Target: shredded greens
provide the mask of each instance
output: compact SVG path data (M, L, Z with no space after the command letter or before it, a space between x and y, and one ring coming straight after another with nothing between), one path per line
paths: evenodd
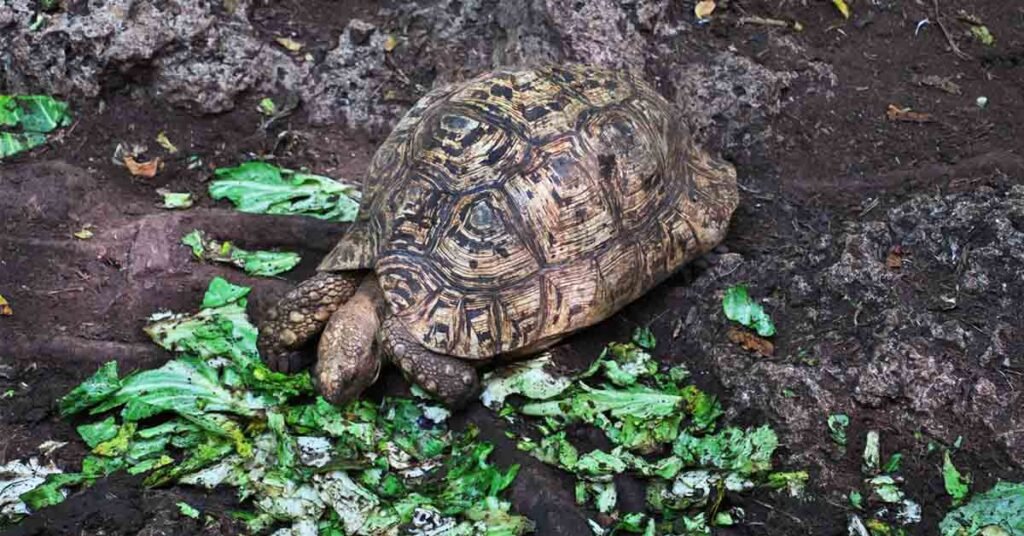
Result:
M515 422L517 414L524 417L525 433L516 436L517 446L539 460L576 475L576 500L616 520L610 527L591 520L595 535L625 532L648 534L710 534L711 527L734 524L744 517L742 510L721 508L723 494L741 492L762 485L800 495L809 476L804 471L772 473L772 456L778 446L778 437L769 426L718 429L718 418L724 413L716 398L685 382L689 374L683 366L662 367L651 355L656 342L649 330L640 329L629 343L611 343L588 370L567 379L547 373L548 357L518 365L516 369L486 377L483 398L488 407ZM647 512L619 513L614 475L629 473L647 480ZM584 451L569 440L566 427L581 423L601 429L613 448Z
M145 475L146 485L182 484L208 488L233 488L253 509L235 513L251 533L362 535L397 533L416 521L418 526L445 530L421 534L514 536L532 531L532 522L514 513L501 495L515 479L518 466L503 469L490 462L491 445L477 439L474 428L459 434L446 428L447 411L421 400L386 398L379 405L360 400L338 408L315 396L308 373L285 375L270 371L260 361L255 346L256 330L245 314L247 289L218 278L211 281L199 313L156 315L146 330L156 343L180 355L159 368L119 376L116 363L109 363L59 401L62 415L97 416L78 425L79 434L91 450L78 473L61 473L29 468L31 486L19 488L22 514L62 501L68 488L93 483L96 479L116 471ZM198 518L201 512L181 502L181 515Z

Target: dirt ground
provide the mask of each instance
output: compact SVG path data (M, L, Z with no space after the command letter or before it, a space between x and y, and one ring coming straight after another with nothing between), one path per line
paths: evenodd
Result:
M0 319L0 391L14 394L0 401L0 462L31 456L45 439L70 441L51 458L61 467L75 467L86 453L70 422L59 419L53 402L109 359L118 360L122 372L156 365L168 358L140 330L146 317L159 310L191 311L212 275L254 286L250 309L256 317L294 282L308 276L345 226L303 219L241 215L209 199L204 190L212 170L256 155L358 182L389 125L425 88L497 65L546 60L583 60L642 71L674 103L687 111L703 142L736 164L742 200L725 243L732 252L713 268L687 270L601 325L570 340L562 354L582 361L639 326L651 326L659 340L658 358L686 363L701 386L719 396L733 424L772 423L784 444L780 466L811 471L809 491L801 500L765 490L737 500L748 514L742 525L718 534L843 535L852 508L844 495L861 484L861 454L867 429L881 431L883 455L904 453L904 491L923 506L923 520L905 528L911 534L934 534L950 503L941 479L941 454L927 450L928 441L948 446L963 438L954 459L982 491L999 479L1024 481L1024 326L1018 312L1024 287L1024 6L1011 2L856 1L846 22L828 2L721 0L710 24L694 21L692 2L443 1L408 4L314 0L283 2L68 2L49 22L66 30L31 36L21 28L36 2L0 3L0 93L49 91L71 100L76 123L46 147L0 164L0 289L15 313ZM231 533L230 523L205 528L181 526L173 511L178 499L215 513L235 507L232 497L180 488L143 491L134 480L118 476L37 514L4 534L144 534ZM572 479L516 451L491 413L476 405L457 418L480 426L502 462L525 466L510 492L515 508L538 522L538 534L588 535L587 513L573 504ZM278 247L302 252L304 262L284 280L254 280L228 268L196 264L176 240L197 226L248 248ZM743 282L766 301L779 329L773 357L758 357L730 344L719 307L722 288ZM117 143L141 143L167 163L153 180L134 179L110 159ZM114 31L84 39L72 25L122 3L128 7ZM824 419L835 411L851 415L850 446L843 452L829 441ZM158 188L196 193L198 207L172 213L156 206ZM268 95L298 108L269 125L256 110L257 100ZM643 507L642 488L626 477L617 482L625 510ZM930 122L891 121L885 113L890 104L928 113ZM979 18L996 38L992 47L970 37L968 16ZM291 57L272 41L289 34L306 47ZM750 16L800 22L802 30L750 22ZM182 150L168 157L153 140L161 131ZM393 372L369 396L404 388ZM168 24L152 17L190 17L194 8L201 23ZM90 241L71 237L87 223L95 230ZM134 27L152 38L117 41ZM397 48L384 55L385 35L399 36Z

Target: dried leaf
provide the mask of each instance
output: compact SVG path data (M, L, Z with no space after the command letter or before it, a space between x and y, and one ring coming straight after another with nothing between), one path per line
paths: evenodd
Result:
M716 7L714 0L700 0L696 5L694 10L695 14L698 19L704 19L708 17L712 14Z
M391 52L397 47L398 43L398 39L392 35L388 35L384 42L383 47L386 52Z
M137 162L132 155L126 155L123 160L125 165L133 176L140 176L148 178L152 178L156 175L161 163L161 159L158 157L146 162Z
M178 148L171 142L164 132L160 132L156 138L157 143L167 151L172 154L178 152Z
M741 346L743 348L761 355L765 357L771 357L774 353L774 346L771 342L756 335L750 332L735 327L728 330L727 335L730 341Z
M843 0L833 0L833 3L837 9L842 15L844 18L849 19L851 14L850 9L846 2Z
M13 311L8 302L1 294L0 297L0 316L9 316L13 315Z
M298 52L302 49L304 45L300 43L289 37L278 37L274 39L277 43L286 49L291 52Z
M890 250L886 259L886 267L892 270L901 270L903 263L903 251L901 245L894 245Z
M934 121L930 114L926 113L913 111L909 108L901 108L895 105L889 104L886 114L889 120L896 121L922 123L929 123Z
M947 93L955 95L961 95L962 93L960 86L954 82L948 77L944 77L935 75L919 76L915 75L912 79L913 82L923 86L939 89Z

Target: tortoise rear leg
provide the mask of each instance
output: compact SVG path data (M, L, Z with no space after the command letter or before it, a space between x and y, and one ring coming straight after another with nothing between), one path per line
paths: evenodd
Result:
M477 395L480 388L479 377L475 368L468 362L454 357L433 352L425 348L411 336L399 320L394 317L387 317L378 334L378 341L382 354L400 369L407 381L415 384L451 408L456 409L460 408Z
M265 320L259 327L259 350L263 359L271 369L283 372L296 372L309 366L313 360L309 354L298 351L312 341L323 329L331 315L354 294L365 272L322 272L306 280L290 291L269 311Z

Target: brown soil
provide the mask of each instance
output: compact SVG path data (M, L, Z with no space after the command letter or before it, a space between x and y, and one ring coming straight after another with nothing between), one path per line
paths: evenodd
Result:
M195 264L175 242L185 232L199 226L247 247L282 247L304 253L302 266L286 276L290 282L308 276L343 226L235 214L202 194L212 168L236 163L244 155L275 155L284 166L308 166L329 175L359 180L377 143L360 133L310 126L302 110L264 130L254 104L263 95L245 95L233 112L197 118L111 83L100 98L73 101L76 122L57 143L0 165L0 291L12 304L14 316L0 318L0 392L14 390L14 396L0 402L0 462L36 454L36 445L51 438L70 442L52 458L61 467L74 467L85 454L71 423L58 417L53 402L107 360L118 359L122 372L158 364L168 356L151 345L140 329L146 316L158 310L191 311L207 281L216 273L255 287L251 309L256 314L289 286L285 281L251 280L230 269ZM781 114L748 128L763 134L759 142L726 152L741 173L742 201L726 245L751 260L791 247L800 226L823 229L896 204L912 194L1013 183L1024 177L1020 141L1024 136L1024 8L1000 0L977 0L970 7L998 39L994 48L958 39L971 59L957 59L935 23L914 34L918 19L932 11L916 5L910 13L895 2L856 2L854 18L844 24L828 2L802 3L748 0L725 2L727 13L800 20L806 30L794 35L810 60L830 65L838 83L822 92L790 87ZM887 435L886 452L905 452L906 493L924 506L924 521L908 529L914 534L935 534L948 505L935 455L927 456L910 429L888 429L880 411L866 410L853 418L846 455L834 455L827 480L814 473L805 501L763 491L738 500L748 513L743 525L719 534L843 535L851 509L839 496L858 482L865 430L880 427ZM37 514L7 534L136 534L182 499L218 514L235 506L220 493L204 494L185 488L143 493L133 479L113 478ZM539 534L588 535L584 512L573 505L571 479L524 456L502 435L502 424L478 406L457 418L481 426L487 439L498 443L497 460L525 466L511 493L516 508L538 522ZM690 284L690 277L675 279L598 327L569 341L567 353L582 359L594 356L604 343L626 337L636 325L651 325L660 341L671 341L675 319L690 307L675 289ZM253 21L268 36L299 28L316 54L332 46L350 16L373 17L372 3L308 1L275 3L254 10ZM711 48L733 47L771 67L786 57L767 36L785 30L757 25L714 24L700 29ZM181 150L153 180L133 179L110 159L117 142L146 142L156 155L155 135L162 130ZM1023 480L1024 473L999 450L966 449L958 460L982 490L998 478ZM659 357L686 361L701 387L717 394L728 408L732 394L681 345L663 344ZM171 214L155 206L159 187L199 194L200 207ZM892 122L884 113L890 104L932 114L931 123ZM949 77L961 87L959 96L913 82L918 74ZM735 425L772 421L770 408L751 407L728 417ZM642 490L624 478L621 492L626 508L642 508ZM95 226L96 238L79 242L70 235L87 223ZM986 428L960 430L967 441L985 445ZM372 393L402 389L402 381L391 374ZM783 429L784 455L821 447L787 443ZM784 336L776 342L780 355L797 351ZM171 525L164 533L195 533L200 528ZM202 167L189 171L187 156L200 155ZM989 98L986 109L974 104L980 95ZM786 312L778 312L778 324L786 325ZM651 66L649 75L668 75ZM956 13L943 13L948 25Z

